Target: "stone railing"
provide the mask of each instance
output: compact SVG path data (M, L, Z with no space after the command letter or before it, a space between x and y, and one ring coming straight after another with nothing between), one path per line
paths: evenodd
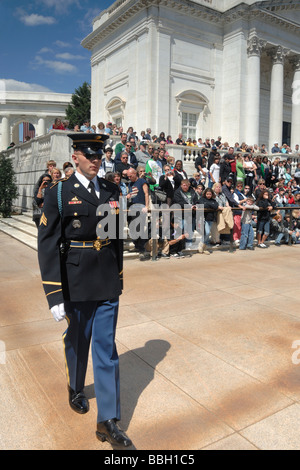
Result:
M18 145L9 150L0 153L8 155L12 159L16 176L19 193L19 197L15 200L14 205L18 210L27 211L32 209L32 199L34 187L39 177L45 172L48 160L55 160L58 168L62 170L63 164L67 161L71 161L72 150L71 145L71 141L68 137L66 131L51 131L50 133L33 139L26 143ZM180 159L183 163L183 167L190 177L196 171L195 166L196 157L201 154L201 149L194 147L171 145L167 145L166 148L170 156L174 157L175 161ZM292 175L295 170L297 164L300 160L300 155L293 154L288 156L292 161ZM121 140L118 136L114 136L106 143L113 147ZM287 155L281 154L274 154L270 155L265 155L272 161L277 157L282 159L286 159ZM219 152L222 155L227 152L223 150Z

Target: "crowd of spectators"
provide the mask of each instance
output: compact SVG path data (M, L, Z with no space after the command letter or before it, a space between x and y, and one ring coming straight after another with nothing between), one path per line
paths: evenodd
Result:
M180 258L188 255L195 239L195 233L200 232L195 216L195 209L198 204L204 206L204 239L198 244L198 252L210 255L212 246L228 245L232 236L235 247L241 250L254 249L256 231L257 247L263 249L269 246L268 241L273 238L276 246L287 242L300 243L300 196L300 162L292 175L292 162L289 153L300 154L298 144L293 151L284 143L280 148L276 142L269 153L265 145L259 147L236 142L232 147L219 136L215 139L185 139L181 133L173 142L173 137L162 132L156 137L149 128L139 134L131 126L125 131L110 122L105 124L101 121L96 127L87 121L80 127L76 125L74 131L118 135L120 140L115 147L110 139L104 150L99 176L114 182L118 186L123 199L123 209L129 209L132 204L140 204L145 215L154 205L166 204L170 208L174 203L185 209L189 206L193 215L191 227L186 229L184 218L178 219L172 212L170 236L168 240L158 239L159 248L159 256ZM166 148L167 144L172 144L198 148L194 174L189 177L181 160L176 161ZM151 235L145 235L133 241L141 260L149 259L153 246ZM46 174L41 177L36 187L35 194L36 204L42 207L42 197ZM54 123L69 130L67 122L59 122ZM63 172L68 177L68 168L63 167ZM283 154L275 156L270 160L270 154ZM292 212L286 209L296 207ZM50 172L50 178L55 178Z

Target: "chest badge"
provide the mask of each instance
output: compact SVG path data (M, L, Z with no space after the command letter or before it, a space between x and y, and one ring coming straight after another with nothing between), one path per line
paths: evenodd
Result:
M75 196L72 200L68 202L69 205L80 204L82 204L82 201L80 200Z
M75 219L74 221L73 219L72 225L74 229L78 229L81 228L81 224L80 220Z

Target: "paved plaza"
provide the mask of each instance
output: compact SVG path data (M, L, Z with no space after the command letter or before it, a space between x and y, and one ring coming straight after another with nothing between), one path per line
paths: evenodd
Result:
M209 256L196 254L191 258L142 262L126 259L124 268L125 290L122 296L117 334L117 344L120 357L122 418L120 425L133 440L136 450L175 450L226 449L241 450L300 449L299 429L300 415L300 362L300 334L299 246L271 247L267 250L226 252L216 251ZM89 366L85 391L90 400L90 412L84 416L74 413L68 405L62 337L67 322L56 323L49 312L40 279L36 251L0 232L1 309L0 320L0 449L66 450L71 449L112 450L108 443L101 444L95 437L96 408L91 361Z

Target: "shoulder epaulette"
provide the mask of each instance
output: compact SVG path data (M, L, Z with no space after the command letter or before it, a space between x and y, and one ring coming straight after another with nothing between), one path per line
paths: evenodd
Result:
M51 183L50 189L54 188L59 182L63 182L68 180L69 178L67 177L63 177L65 178L62 178L58 180L53 183Z

